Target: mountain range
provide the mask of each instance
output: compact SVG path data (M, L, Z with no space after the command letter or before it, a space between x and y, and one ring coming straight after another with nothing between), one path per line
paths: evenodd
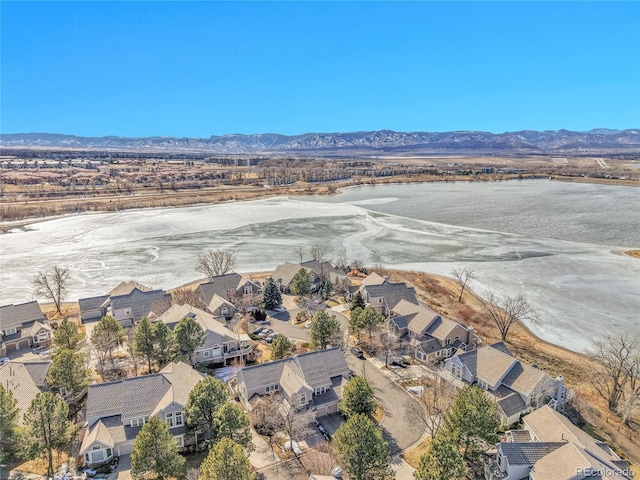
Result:
M581 154L624 152L640 152L640 129L615 130L607 129L596 129L585 132L579 132L566 130L540 131L528 130L496 134L478 131L429 132L397 132L388 130L342 133L309 133L291 136L270 133L253 135L233 134L206 138L150 137L121 137L117 136L83 137L72 135L41 133L0 134L0 147L25 147L106 150L210 152L220 154L253 154L348 155L360 154L371 155L381 154L408 155L437 153L450 154L494 153L499 154Z

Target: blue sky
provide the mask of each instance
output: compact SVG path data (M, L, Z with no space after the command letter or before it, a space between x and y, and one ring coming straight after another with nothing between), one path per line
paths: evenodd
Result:
M328 132L388 129L403 131L479 130L497 132L534 129L640 128L640 2L318 2L62 2L1 2L1 132L52 132L91 136L143 136L160 135L202 137L231 133L283 133Z

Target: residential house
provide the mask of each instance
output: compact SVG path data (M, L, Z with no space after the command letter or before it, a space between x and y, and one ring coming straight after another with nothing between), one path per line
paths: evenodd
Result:
M248 334L236 334L224 325L212 315L200 309L186 305L175 305L154 320L164 322L172 331L180 320L189 317L194 319L200 326L206 334L205 344L194 352L194 364L226 363L234 359L245 359L255 354Z
M144 317L151 317L160 313L171 306L171 295L163 290L159 289L154 290L135 281L121 282L106 295L81 299L79 301L82 321L97 320L106 315L111 316L123 327L129 327Z
M523 430L506 431L505 440L497 444L495 452L485 456L485 479L490 480L517 480L525 478L532 480L573 480L610 478L623 480L632 478L629 463L623 460L604 442L597 440L574 424L566 417L546 404L523 418Z
M99 384L92 384L88 388L86 412L87 428L79 451L88 466L94 466L108 461L115 456L130 454L137 434L152 415L158 417L168 425L171 433L177 440L180 447L190 444L194 440L187 434L186 419L184 410L189 394L196 384L203 379L202 375L185 363L178 362L169 364L158 373Z
M342 282L349 281L347 274L342 270L333 266L330 262L319 262L316 260L309 261L300 263L300 267L311 269L314 273L319 282L326 277L334 286Z
M261 396L276 393L281 394L289 406L297 408L311 408L317 417L337 412L342 395L342 389L350 377L350 371L340 348L335 347L328 349L315 351L280 360L259 364L241 369L237 376L237 388L239 397L243 404L248 410L252 409L254 400Z
M363 283L360 289L367 303L379 312L388 317L390 317L394 309L400 301L404 300L418 306L418 301L413 287L408 287L405 282L397 283L391 283L383 276L383 282L379 284L373 284ZM369 277L363 279L366 281Z
M501 422L504 426L516 423L524 413L525 414L547 402L554 408L563 409L567 392L561 376L554 379L538 368L517 360L503 343L499 342L469 351L460 351L445 361L445 370L440 374L460 388L465 384L476 384L481 388L496 402Z
M217 276L212 278L207 282L199 285L196 290L196 294L198 295L208 311L215 316L228 317L233 316L242 302L246 302L248 307L253 304L254 297L261 291L260 285L248 279L237 273L233 272L228 274Z
M466 327L452 320L446 318L429 308L417 305L403 299L399 301L391 312L390 329L396 336L410 345L417 360L424 362L436 362L444 360L460 350L465 351L476 348L480 341L472 327Z
M0 357L4 357L9 352L33 346L48 345L52 338L52 330L48 323L47 317L42 311L37 301L30 302L16 305L7 305L0 307Z
M8 391L12 392L14 398L17 402L17 406L21 414L19 415L18 422L22 425L22 417L38 394L46 390L47 386L46 379L51 363L50 361L23 362L12 361L0 366L0 384Z
M309 273L310 281L310 288L313 293L320 287L323 279L328 278L333 286L342 283L351 283L345 272L332 266L330 262L320 262L313 260L296 264L287 262L277 267L272 276L272 277L282 292L289 293L291 290L291 285L294 277L301 269L305 269Z

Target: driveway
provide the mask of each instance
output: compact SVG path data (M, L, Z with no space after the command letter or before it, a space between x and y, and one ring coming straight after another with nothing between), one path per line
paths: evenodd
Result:
M423 433L405 418L405 406L408 402L415 401L410 394L389 379L369 360L363 360L356 357L349 351L344 354L350 368L355 374L365 378L374 391L374 395L385 412L385 416L381 424L386 438L394 455L410 447L420 440Z
M271 323L270 328L272 328L275 332L283 334L292 340L310 341L310 330L304 327L304 323L297 326L293 325L292 320L296 318L297 313L301 312L302 308L296 308L280 313L275 313L268 318ZM334 316L340 321L342 331L345 332L348 324L348 318L343 314L332 309L328 311L329 315Z
M107 478L107 480L132 480L131 471L131 460L130 455L124 455L120 457L118 466L115 471L110 474Z

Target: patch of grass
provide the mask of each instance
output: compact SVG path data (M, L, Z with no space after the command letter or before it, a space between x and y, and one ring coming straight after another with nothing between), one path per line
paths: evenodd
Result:
M410 465L414 468L417 468L421 457L426 453L429 447L431 439L430 437L427 437L421 441L421 442L411 449L402 454L401 457Z

